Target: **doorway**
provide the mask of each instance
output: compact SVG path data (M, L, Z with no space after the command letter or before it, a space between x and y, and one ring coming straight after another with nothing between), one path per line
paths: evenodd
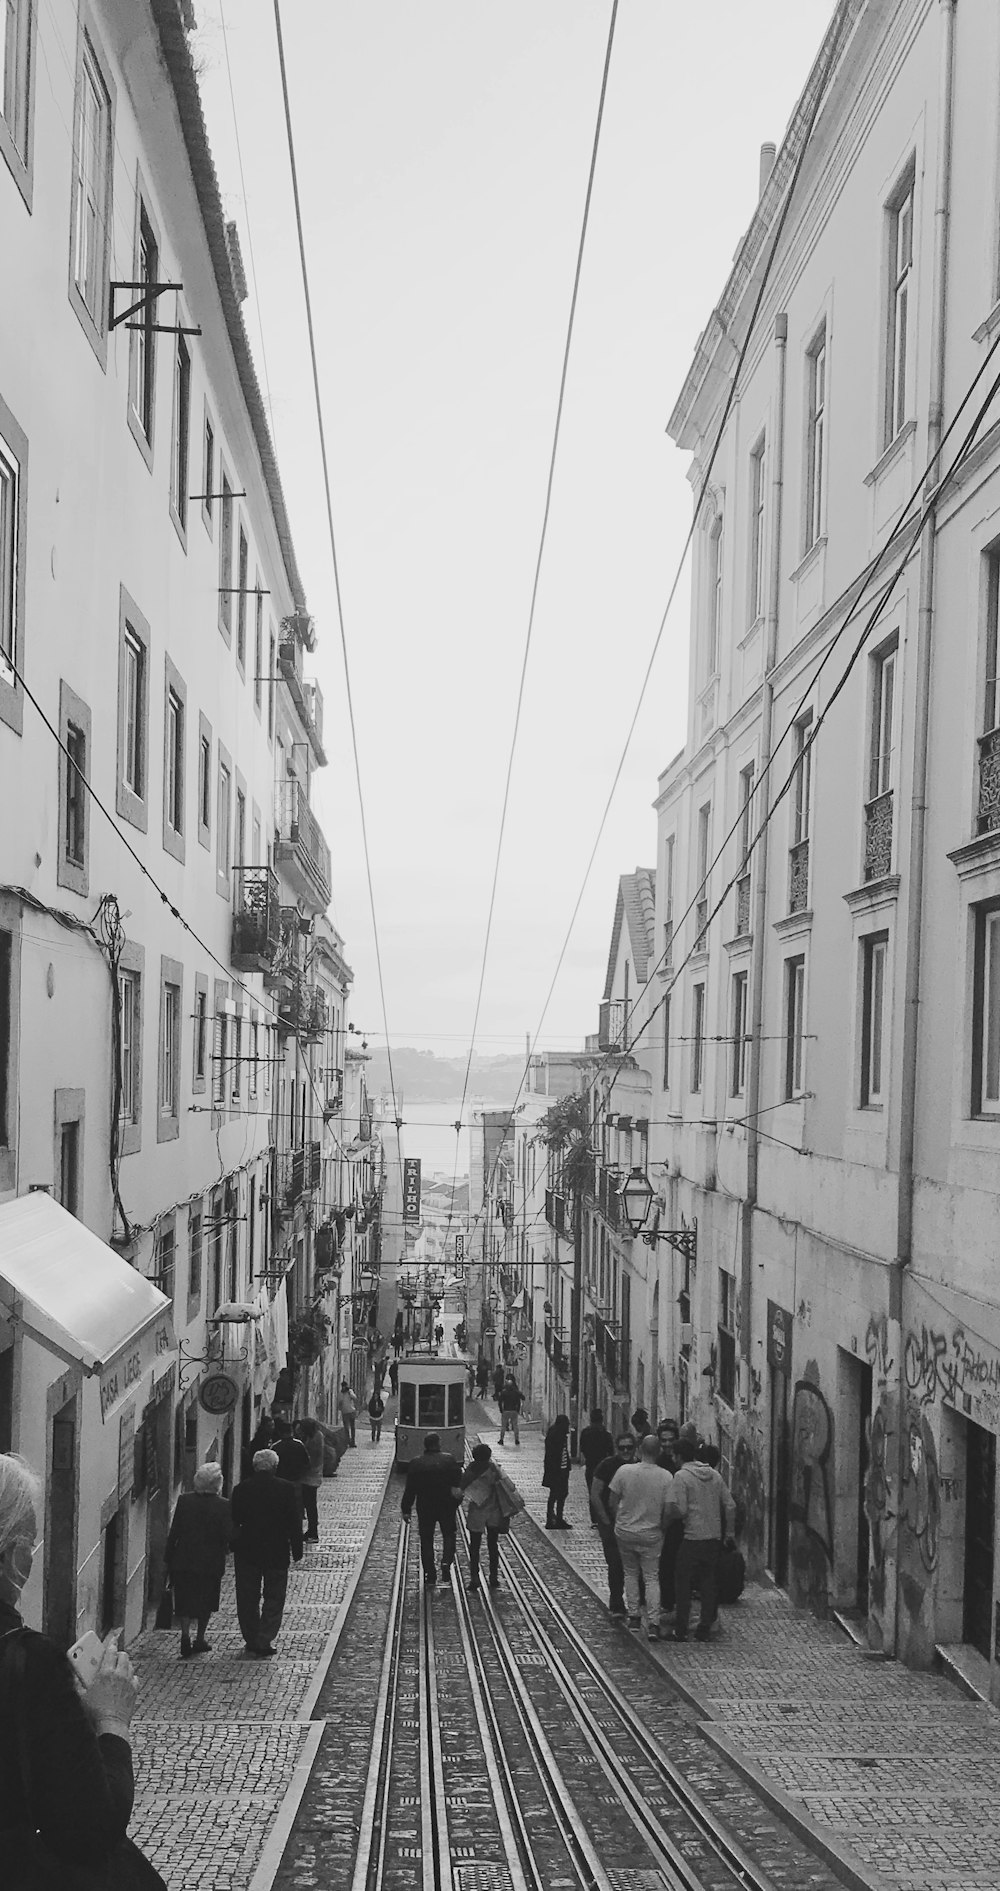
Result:
M146 1607L148 1612L155 1612L161 1596L165 1573L164 1554L170 1519L172 1455L172 1407L168 1397L161 1397L156 1404L145 1407L143 1419L143 1445L146 1468L147 1500L146 1535Z
M76 1402L75 1398L64 1404L52 1417L46 1533L46 1563L43 1610L44 1631L62 1647L69 1647L76 1638L77 1458L76 1449L77 1421Z
M870 1528L866 1504L873 1395L873 1367L852 1350L837 1347L837 1392L836 1447L833 1463L833 1479L836 1522L834 1549L834 1606L867 1616L869 1595Z
M102 1536L102 1561L99 1618L99 1631L102 1637L107 1635L114 1629L122 1629L125 1624L126 1577L127 1513L124 1505L112 1511L104 1524Z
M776 1583L782 1587L787 1585L789 1526L788 1510L790 1475L788 1421L788 1379L784 1372L772 1365L770 1369L770 1447L768 1533L768 1565Z
M991 1635L993 1611L994 1549L996 1514L996 1437L974 1423L966 1421L966 1510L963 1600L963 1641L975 1647L989 1662L991 1654Z

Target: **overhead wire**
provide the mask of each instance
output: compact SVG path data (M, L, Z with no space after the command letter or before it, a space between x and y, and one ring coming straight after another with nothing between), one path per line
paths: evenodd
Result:
M572 343L602 128L619 1L612 0L600 91L564 347L540 531L503 796L479 980L460 1108L461 1117L467 1094L484 987L514 765L550 515Z

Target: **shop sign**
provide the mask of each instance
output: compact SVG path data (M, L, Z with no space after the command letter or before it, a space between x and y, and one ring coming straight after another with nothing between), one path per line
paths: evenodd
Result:
M100 1394L102 1421L137 1387L148 1369L165 1355L175 1350L176 1345L170 1313L166 1311L160 1315L109 1362L100 1372Z
M792 1360L792 1313L769 1299L767 1305L767 1363L787 1378L791 1378Z
M239 1396L239 1387L236 1379L229 1372L215 1371L203 1377L199 1387L199 1399L204 1411L217 1416L226 1414L234 1408Z
M419 1221L420 1213L421 1183L421 1160L417 1158L404 1158L403 1169L403 1215L405 1221Z

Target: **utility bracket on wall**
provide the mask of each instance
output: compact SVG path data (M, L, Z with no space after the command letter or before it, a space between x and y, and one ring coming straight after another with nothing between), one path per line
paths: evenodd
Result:
M189 326L178 324L161 324L149 319L154 311L156 299L167 290L180 291L183 287L182 283L168 282L112 281L109 286L110 292L109 331L123 324L132 329L200 336L202 332L201 326ZM138 301L134 301L127 308L116 310L115 299L118 291L140 292ZM144 318L139 321L131 320L139 314Z

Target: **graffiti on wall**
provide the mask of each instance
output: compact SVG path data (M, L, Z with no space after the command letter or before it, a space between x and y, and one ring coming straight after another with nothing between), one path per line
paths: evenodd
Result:
M872 1415L868 1428L868 1467L865 1485L864 1500L870 1540L869 1589L870 1612L879 1632L880 1641L884 1640L886 1626L887 1582L887 1562L895 1555L896 1511L892 1499L892 1490L895 1472L890 1453L890 1439L895 1433L889 1422L886 1402L882 1401Z
M909 1330L905 1338L903 1365L906 1390L924 1407L940 1399L994 1432L1000 1431L1000 1355L985 1341L969 1335L961 1324L944 1321L940 1325L924 1323Z
M879 1380L887 1379L893 1371L894 1361L890 1350L889 1327L887 1316L883 1314L869 1318L865 1339L865 1353L874 1375Z
M914 1398L905 1399L901 1422L898 1396L895 1392L884 1395L872 1415L868 1435L869 1457L864 1496L870 1535L869 1599L869 1640L873 1647L893 1646L898 1605L898 1650L903 1659L922 1667L932 1660L934 1639L934 1583L940 1555L942 1501L960 1493L960 1481L940 1479L935 1443L926 1409Z
M833 1552L833 1531L831 1497L831 1456L833 1444L833 1415L820 1387L817 1366L810 1360L804 1377L795 1384L791 1430L791 1479L789 1513L791 1527L789 1548L794 1599L817 1609L826 1609Z
M737 1531L751 1565L763 1563L766 1532L767 1500L761 1453L758 1443L745 1431L738 1439L733 1456L731 1490L737 1513Z

